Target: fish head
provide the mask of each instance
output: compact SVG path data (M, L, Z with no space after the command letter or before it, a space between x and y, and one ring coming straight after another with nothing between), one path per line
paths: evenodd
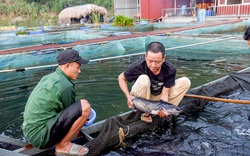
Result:
M180 108L172 104L166 104L168 105L164 104L166 105L162 106L162 108L161 108L165 114L174 115L179 115L182 111Z

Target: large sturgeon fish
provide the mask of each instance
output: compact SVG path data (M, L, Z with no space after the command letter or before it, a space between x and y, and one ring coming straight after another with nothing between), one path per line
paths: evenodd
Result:
M182 110L176 106L172 104L162 101L163 100L159 101L148 100L138 97L137 97L132 100L132 104L133 103L135 109L140 111L143 112L148 113L154 115L158 115L158 113L161 109L163 111L165 115L179 115L180 112L182 112Z

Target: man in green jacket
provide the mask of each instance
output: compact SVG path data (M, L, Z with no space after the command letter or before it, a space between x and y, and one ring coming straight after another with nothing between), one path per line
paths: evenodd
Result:
M56 154L85 155L88 153L88 148L83 146L72 143L71 140L80 130L87 120L90 114L91 107L88 101L84 99L78 100L80 101L75 101L75 91L74 84L71 80L76 80L78 76L81 72L80 70L81 64L87 64L89 60L85 60L81 58L76 50L64 50L57 56L58 67L55 72L52 73L43 77L34 89L31 94L29 98L25 107L24 113L23 132L26 139L34 146L41 149L53 147L55 145Z

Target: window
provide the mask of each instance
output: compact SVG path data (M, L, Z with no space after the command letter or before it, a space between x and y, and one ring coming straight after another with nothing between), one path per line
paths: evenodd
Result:
M228 5L233 4L242 4L242 0L227 0L227 3Z

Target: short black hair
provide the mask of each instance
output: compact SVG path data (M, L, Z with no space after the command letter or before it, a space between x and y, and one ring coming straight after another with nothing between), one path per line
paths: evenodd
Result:
M146 56L149 50L150 51L154 53L162 52L160 53L162 53L162 57L166 56L165 55L165 48L163 44L159 42L152 42L147 46L146 51Z
M250 39L250 27L248 27L244 34L243 38L245 39L243 40L247 40Z

